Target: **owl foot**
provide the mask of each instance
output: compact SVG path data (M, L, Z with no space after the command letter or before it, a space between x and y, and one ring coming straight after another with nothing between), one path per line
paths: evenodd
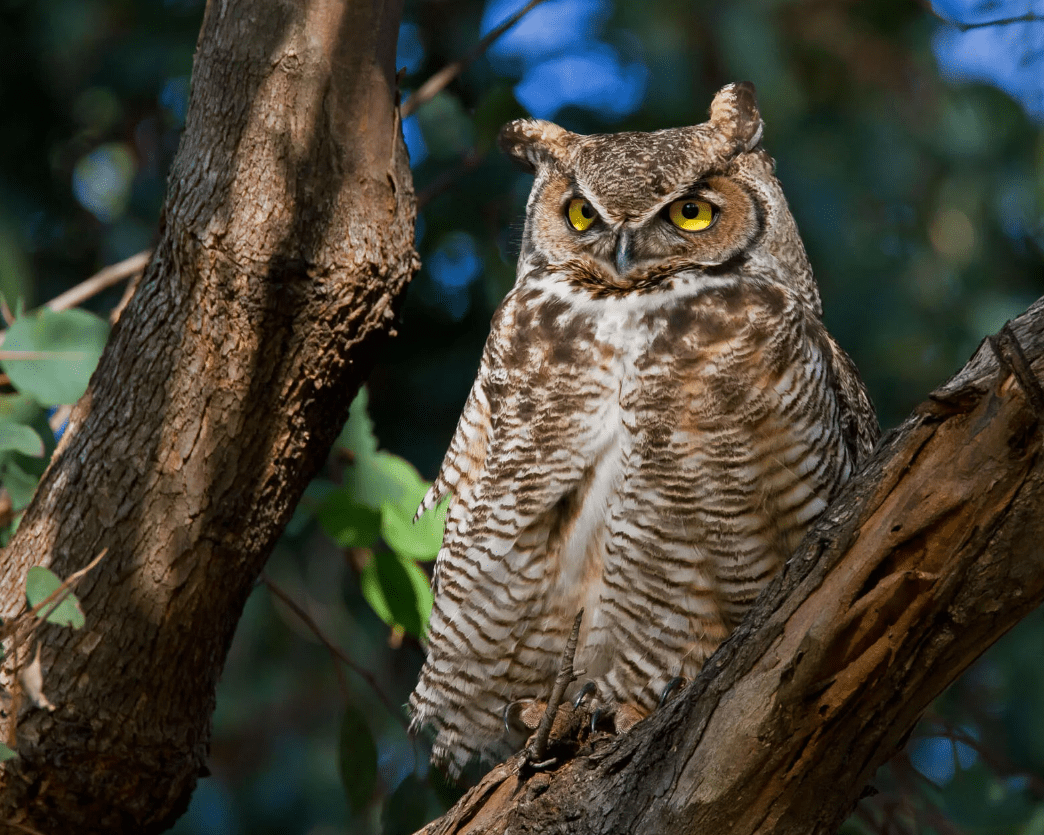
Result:
M662 708L675 693L675 692L684 688L690 682L686 678L679 676L675 676L668 681L664 687L661 693L658 704L658 708Z
M549 732L542 745L542 750L536 750L535 746L540 737L540 727L548 711L548 701L535 699L522 699L508 704L504 709L503 718L505 732L517 739L523 734L526 739L527 766L534 770L544 770L571 756L579 746L587 725L589 713L583 706L576 708L568 701L558 706Z
M579 709L587 697L597 693L597 685L592 681L588 681L581 689L573 702L573 709L575 710Z
M599 730L617 734L625 732L644 717L643 713L633 705L627 704L619 704L614 702L600 703L596 695L586 709L589 713L588 732L592 734ZM574 711L582 710L587 697L595 693L597 688L594 684L589 682L582 689L574 701Z

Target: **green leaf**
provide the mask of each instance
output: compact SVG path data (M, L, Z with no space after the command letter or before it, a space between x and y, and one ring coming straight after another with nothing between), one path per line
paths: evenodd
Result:
M32 457L41 458L45 452L45 448L43 440L31 427L24 424L0 419L0 452L13 451Z
M428 578L415 562L402 560L394 553L381 551L374 554L361 573L360 582L364 597L380 618L390 626L400 626L406 631L418 637L423 637L431 611L432 597Z
M45 567L33 566L27 571L26 592L30 608L35 607L58 589L62 582L55 574ZM40 616L45 616L47 622L78 629L84 626L85 619L78 600L74 594L70 592L55 609L52 603L40 612Z
M342 720L339 739L339 769L342 783L353 811L357 814L364 810L373 796L377 778L377 748L365 716L362 712L349 705Z
M349 491L344 488L329 494L314 515L325 532L342 548L359 547L371 547L377 542L381 525L381 514L354 501Z
M46 418L44 411L29 395L23 393L15 392L0 394L0 419L9 420L17 423L30 424L37 418L42 415Z
M381 506L380 523L380 534L385 541L398 555L414 560L426 561L434 559L441 547L444 533L447 500L430 510L414 522L413 518L420 501L423 497L423 493L418 497L416 493L397 503L387 502Z
M368 392L366 388L361 387L350 408L349 417L336 442L337 446L350 450L355 457L357 466L371 457L377 452L377 441L373 431L373 425L368 415Z
M75 402L84 392L100 357L108 336L109 326L105 321L83 310L52 311L45 308L36 314L19 317L9 328L0 352L33 352L47 355L30 359L0 359L0 366L17 389L30 395L43 406L51 406Z
M5 744L0 741L0 763L4 762L17 757L18 756L17 752Z
M4 462L2 475L0 481L8 491L12 501L13 510L23 510L30 502L38 484L40 476L22 465L15 457L10 457Z
M411 501L418 495L422 497L426 487L418 472L411 464L400 457L381 450L365 461L353 467L347 486L357 502L378 511L384 503Z

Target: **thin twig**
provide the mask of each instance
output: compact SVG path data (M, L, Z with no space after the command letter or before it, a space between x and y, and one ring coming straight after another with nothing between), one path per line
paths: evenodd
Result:
M1044 17L1033 12L1029 11L1022 15L994 19L970 23L966 23L954 20L940 13L934 6L931 0L922 0L921 5L933 16L942 22L955 28L962 32L974 29L985 28L993 26L1004 26L1022 22L1037 22L1044 21Z
M988 337L989 343L1001 366L1015 377L1028 401L1040 420L1044 420L1044 389L1034 373L1018 339L1007 322L998 334Z
M56 311L63 310L78 306L89 298L131 276L144 270L152 254L151 250L144 250L122 261L104 268L92 276L46 303L44 307Z
M48 419L48 424L53 434L56 432L69 420L73 408L73 404L64 404L57 407L53 413Z
M96 566L108 552L108 547L104 547L90 563L72 574L62 581L58 588L30 610L24 612L16 618L0 627L0 640L4 640L18 633L25 622L36 618L36 623L42 623L73 591L78 581Z
M352 659L327 636L302 606L295 601L292 597L269 577L266 572L262 572L261 577L262 581L313 633L334 657L354 672L367 683L387 710L408 733L408 725L401 713L383 692L372 674Z
M143 271L134 274L125 287L123 295L117 304L110 313L109 318L110 324L113 325L118 321L124 310L135 293L143 277L144 273Z
M406 119L432 99L463 72L467 67L481 56L498 38L515 25L532 9L546 0L531 0L523 8L511 16L481 39L474 49L464 57L448 65L431 76L402 106L400 110L402 119Z
M4 825L25 833L29 835L43 835L38 830L23 824L8 820L0 821Z
M566 688L575 678L573 666L584 609L582 607L577 614L566 646L561 658L559 671L553 686L547 706L531 742L527 749L527 759L530 764L539 765L544 760L550 735L559 706L563 700Z
M1022 22L1039 22L1044 20L1042 16L1029 12L1023 15L1012 17L996 19L972 23L965 23L949 20L941 16L939 18L963 32L971 30L996 26L1004 26Z
M78 350L58 351L32 351L10 350L0 350L0 360L24 360L69 359L79 359L83 357L86 352Z

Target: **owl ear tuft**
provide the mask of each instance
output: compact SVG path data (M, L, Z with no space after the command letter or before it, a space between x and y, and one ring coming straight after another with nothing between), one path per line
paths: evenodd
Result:
M764 126L758 110L755 85L748 81L727 84L715 95L710 108L710 122L729 138L739 152L753 150L761 140Z
M572 134L563 128L548 121L532 119L519 119L506 124L499 133L498 141L502 150L516 161L523 168L531 173L555 159L560 159L565 151L567 138Z

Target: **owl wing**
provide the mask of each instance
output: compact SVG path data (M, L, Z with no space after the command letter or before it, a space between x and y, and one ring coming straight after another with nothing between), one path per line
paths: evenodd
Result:
M852 461L857 467L865 461L880 437L880 428L876 412L854 363L845 351L823 329L829 349L828 355L833 371L834 393L837 400L842 431Z
M551 547L565 498L579 485L599 444L598 420L588 412L600 400L590 382L590 368L571 355L566 334L554 332L559 326L554 305L523 291L512 291L496 314L478 374L440 473L420 509L428 509L452 491L443 545L437 559L434 585L437 590L430 624L428 658L410 702L414 728L429 725L437 732L432 756L456 775L470 758L504 756L510 749L504 738L503 709L521 693L540 697L561 652L575 611L564 617L546 610L557 571Z

